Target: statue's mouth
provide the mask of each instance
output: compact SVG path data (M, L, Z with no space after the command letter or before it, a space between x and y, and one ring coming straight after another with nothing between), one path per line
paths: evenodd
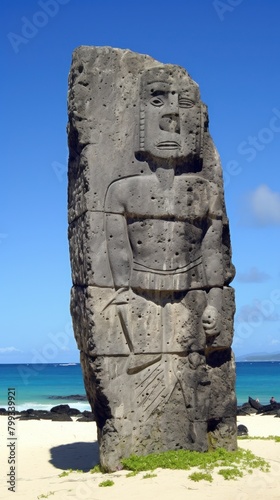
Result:
M180 149L180 144L174 141L165 141L157 144L157 148L161 150L173 150Z

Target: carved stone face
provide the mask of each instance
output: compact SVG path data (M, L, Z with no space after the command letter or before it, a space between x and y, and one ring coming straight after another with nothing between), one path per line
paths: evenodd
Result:
M201 103L197 86L180 67L176 73L173 66L173 72L160 68L153 68L142 75L141 86L140 137L140 149L146 157L185 160L201 155L201 137L203 128Z

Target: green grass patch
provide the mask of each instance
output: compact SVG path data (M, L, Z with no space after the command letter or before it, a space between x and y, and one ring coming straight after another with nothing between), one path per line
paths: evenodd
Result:
M60 478L68 476L72 471L73 473L72 469L71 469L67 471L62 471L64 472L60 473L58 477L60 477Z
M223 468L218 471L218 474L223 476L225 480L234 480L238 478L239 477L243 477L243 472L242 472L236 467L232 467L230 468Z
M147 479L157 477L157 474L152 473L148 473L144 475L142 479Z
M54 495L55 492L51 491L50 492L46 494L42 494L38 496L37 495L37 499L40 499L47 498L52 495Z
M253 436L238 436L238 440L274 440L276 442L280 442L280 436L273 436L271 435L267 437Z
M131 471L127 473L126 476L127 477L133 477L137 475L138 473L138 471Z
M96 473L102 473L102 471L100 465L101 464L98 464L94 466L90 471L91 474Z
M213 478L211 474L210 473L202 472L194 472L188 476L189 478L190 479L196 482L203 480L210 482L213 482Z
M189 470L194 467L198 468L204 473L196 472L190 476L197 478L202 477L205 473L208 481L211 473L216 468L222 470L221 474L226 479L235 479L239 476L240 478L239 470L249 473L252 469L258 469L264 472L269 471L269 464L263 459L254 455L251 451L245 450L241 448L233 452L221 448L216 450L203 453L194 451L184 450L169 451L161 453L151 454L144 456L132 456L122 460L123 468L136 472L145 471L153 471L158 468L167 469Z
M114 485L114 481L107 479L109 480L106 480L98 484L100 485L97 486L102 487L109 487Z
M69 474L74 472L79 473L84 473L84 471L79 469L73 470L74 469L70 469L66 471L64 471L60 474L59 474L58 478L59 476L60 478L68 476Z

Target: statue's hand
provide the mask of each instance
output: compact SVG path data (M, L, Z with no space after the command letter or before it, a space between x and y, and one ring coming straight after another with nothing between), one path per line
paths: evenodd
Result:
M213 306L208 305L205 309L202 315L202 322L206 335L210 336L219 334L221 330L221 316L217 309Z

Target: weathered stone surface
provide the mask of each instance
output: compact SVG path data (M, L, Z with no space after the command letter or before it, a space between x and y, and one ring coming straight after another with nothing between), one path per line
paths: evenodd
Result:
M200 101L199 88L183 68L172 65L164 65L147 56L108 47L79 47L74 53L69 79L69 183L68 187L69 239L73 286L71 294L71 310L76 340L80 351L86 389L98 426L101 465L108 470L118 469L122 456L182 448L202 451L220 446L233 450L236 446L236 427L235 366L231 347L233 331L234 291L229 285L234 276L228 224L225 207L220 161L209 133L207 107Z

